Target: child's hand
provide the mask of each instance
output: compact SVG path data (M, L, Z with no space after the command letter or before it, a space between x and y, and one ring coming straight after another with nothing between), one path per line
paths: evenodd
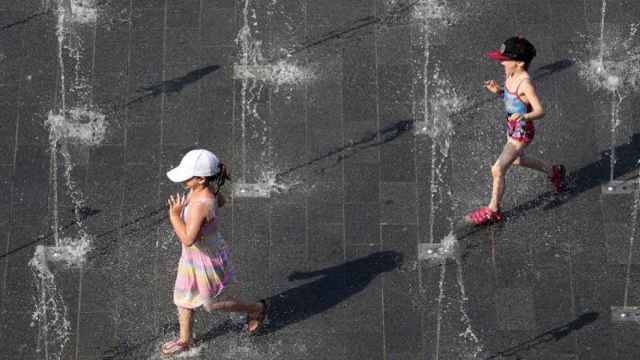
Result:
M169 211L170 215L175 215L179 216L181 213L186 204L186 196L179 194L174 195L171 195L168 200Z
M524 120L524 118L523 114L519 113L514 113L510 115L508 119L510 121L517 121Z
M493 93L497 93L501 91L502 90L496 80L487 80L489 81L485 81L484 84L485 88L486 88Z

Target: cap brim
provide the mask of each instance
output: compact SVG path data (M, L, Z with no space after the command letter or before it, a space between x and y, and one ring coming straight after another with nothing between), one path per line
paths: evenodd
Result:
M183 182L191 178L192 176L181 168L180 167L176 167L166 173L167 176L172 182L179 183Z
M513 60L513 59L503 54L498 50L494 50L487 53L486 52L486 56L492 59L499 61Z

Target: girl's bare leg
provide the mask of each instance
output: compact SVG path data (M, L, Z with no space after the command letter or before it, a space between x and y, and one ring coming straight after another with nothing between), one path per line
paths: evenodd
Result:
M260 325L260 324L266 315L262 313L265 311L264 306L261 302L248 304L239 301L235 299L230 299L217 302L209 307L212 310L219 310L227 312L241 312L247 314L248 326L248 330L251 332L255 331Z
M214 303L210 307L211 310L218 310L228 312L242 312L250 314L251 313L260 313L263 309L263 305L260 303L253 303L247 304L235 299L229 299Z
M522 155L514 161L514 164L543 172L548 175L551 175L552 169L552 164L546 161Z
M505 145L501 154L493 165L491 169L493 180L492 195L490 203L488 206L492 211L499 211L501 202L505 189L505 176L508 169L521 154L523 149L526 147L526 144L517 142L509 139Z
M180 329L180 341L185 342L189 342L191 339L191 330L192 324L193 310L191 309L178 307L178 313Z

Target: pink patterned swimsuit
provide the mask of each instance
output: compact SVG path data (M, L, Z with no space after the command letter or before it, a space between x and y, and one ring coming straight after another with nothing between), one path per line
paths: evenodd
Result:
M198 239L190 246L182 245L182 253L179 261L174 293L174 303L179 307L194 309L200 306L204 306L206 310L210 310L210 305L215 302L215 298L221 294L224 288L231 284L234 279L234 271L229 259L230 253L222 235L218 230L218 210L215 200L198 200L210 206L207 218L200 231ZM184 207L181 217L185 223L190 203Z

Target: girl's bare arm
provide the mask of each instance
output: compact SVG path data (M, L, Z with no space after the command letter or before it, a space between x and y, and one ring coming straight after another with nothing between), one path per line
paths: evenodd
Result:
M191 246L197 239L202 225L208 212L208 207L205 203L197 202L193 202L189 208L186 223L182 221L179 213L171 212L170 216L170 220L177 236L182 243L187 246Z
M531 106L532 111L526 114L522 114L522 118L525 120L536 120L542 118L545 114L545 112L541 102L538 97L533 84L529 81L525 81L521 86L520 90L525 96Z

